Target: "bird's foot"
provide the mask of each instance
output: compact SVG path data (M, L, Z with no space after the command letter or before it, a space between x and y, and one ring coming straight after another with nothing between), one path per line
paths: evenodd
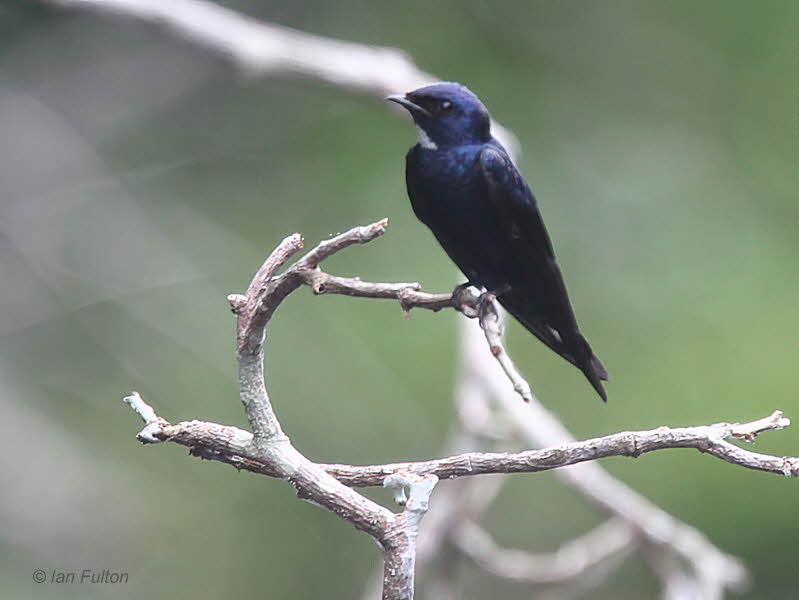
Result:
M493 303L498 297L511 291L511 287L510 284L505 284L493 291L483 290L478 299L478 317L482 322L488 313L496 310Z
M459 285L452 291L452 306L466 316L472 318L477 318L480 314L480 301L483 291L483 287L469 281Z
M500 296L510 291L512 286L505 284L492 291L487 290L483 287L472 282L467 282L456 287L452 293L452 305L463 314L468 317L483 320L485 316L494 310L493 302Z

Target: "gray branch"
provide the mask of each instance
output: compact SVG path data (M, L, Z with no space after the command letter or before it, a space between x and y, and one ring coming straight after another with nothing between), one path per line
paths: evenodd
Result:
M351 245L366 243L385 233L386 220L358 227L319 244L280 275L276 272L302 247L301 237L296 234L283 239L255 275L245 295L230 295L229 302L238 319L237 343L241 396L253 433L232 427L198 421L169 424L135 393L125 399L146 423L138 438L144 443L169 441L188 446L196 456L224 462L243 469L291 481L300 496L329 509L378 540L384 550L383 599L412 598L414 575L413 571L418 525L425 510L408 508L399 516L356 493L350 488L394 484L397 477L434 481L481 474L543 471L614 456L632 456L668 448L693 448L739 466L791 476L799 475L799 458L771 456L748 451L727 441L732 438L751 442L757 434L787 427L791 423L779 412L752 422L677 428L661 427L650 431L624 432L580 442L575 441L545 449L511 453L470 452L435 460L368 466L314 464L297 451L282 430L266 391L263 372L263 348L267 325L283 299L305 284L318 294L340 294L356 297L397 300L405 311L418 307L437 311L449 306L466 315L478 318L492 356L497 359L513 386L528 401L536 400L529 390L522 394L518 384L521 379L501 344L501 324L494 298L459 289L454 294L426 294L414 283L376 283L329 275L318 268L324 259ZM686 529L691 534L674 547L698 562L710 560L699 548L708 545L697 531ZM469 557L477 562L487 544L485 536L466 538L462 530L455 529L452 537L462 546L468 538L482 543L474 546ZM643 519L655 508L636 506L634 510L616 509L628 522ZM709 554L728 565L730 560L718 551ZM599 503L620 495L601 493ZM656 534L650 527L641 526L644 536ZM591 482L577 484L594 494Z
M539 554L500 547L486 531L474 523L466 522L454 531L453 538L460 551L482 569L498 577L529 583L557 583L583 576L589 571L614 558L623 555L634 547L635 535L629 528L620 527L617 521L611 519L588 533L565 543L556 551L550 554Z
M543 449L518 452L469 452L438 459L364 466L320 463L316 465L344 484L353 487L383 486L387 478L395 475L436 476L439 480L487 474L534 473L601 459L620 456L636 458L643 454L665 449L692 448L742 467L793 477L799 476L799 457L780 457L752 452L726 441L730 439L752 441L755 435L788 427L791 422L776 410L772 415L747 423L721 423L703 426L672 428L663 426L652 430L623 432ZM258 453L252 451L253 435L239 428L200 421L190 421L172 425L160 417L135 393L125 400L135 408L143 406L146 414L155 416L138 435L141 442L148 443L167 441L190 447L194 455L226 463L241 469L274 477L280 476L271 463L259 459Z
M617 518L640 535L650 553L664 553L671 563L688 565L690 569L683 568L682 574L691 581L698 593L683 598L701 597L711 600L720 600L727 589L740 590L747 586L748 576L746 568L738 559L725 553L716 546L700 531L676 518L611 475L598 462L584 462L567 469L561 469L554 471L560 480L611 516ZM528 404L521 404L510 395L504 374L485 359L485 350L480 343L482 337L476 328L465 322L462 326L464 361L471 370L473 378L481 383L498 404L499 411L506 416L524 443L536 447L545 447L574 442L574 438L559 420L535 398ZM772 461L772 466L797 465L796 459L763 456ZM673 584L669 579L663 579L664 588L668 589ZM665 571L655 569L657 576L663 576Z
M47 4L75 10L81 10L131 19L162 28L173 34L221 57L247 76L294 76L330 84L356 94L381 99L400 90L411 90L439 80L436 76L420 69L405 52L397 48L367 45L315 35L283 26L256 20L219 5L201 0L46 0L40 0ZM512 153L518 149L516 136L497 122L492 123L494 133Z
M406 508L401 517L404 525L402 529L407 540L396 552L387 554L384 566L383 589L383 597L403 597L409 589L413 594L416 569L417 541L422 518L428 510L430 496L439 479L434 474L421 477L406 473L396 472L383 479L383 486L392 490L396 502Z
M405 511L396 514L368 499L332 476L324 466L312 462L295 449L276 416L266 389L263 365L263 347L269 322L284 299L301 286L320 284L320 262L351 245L368 243L384 233L387 221L383 220L366 226L357 227L320 243L282 273L277 272L302 246L301 236L295 234L286 238L277 246L254 276L244 295L234 294L227 297L238 322L236 332L240 395L252 432L216 424L193 421L172 425L160 416L135 392L124 399L145 422L145 427L137 436L142 443L173 441L189 446L195 455L222 461L243 468L258 466L259 472L288 481L297 489L298 496L330 510L374 538L383 547L385 562L382 597L386 600L410 600L413 596L416 543L420 523L437 478L433 473L422 476L393 472L380 480L380 484L402 490ZM407 295L402 285L388 284L398 300L404 299L406 306L427 303L427 298ZM373 288L384 288L386 284L372 284Z

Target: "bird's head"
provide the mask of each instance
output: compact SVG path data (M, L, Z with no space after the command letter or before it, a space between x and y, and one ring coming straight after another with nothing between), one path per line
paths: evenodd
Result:
M422 147L435 150L439 148L488 142L491 138L489 113L477 96L461 84L449 82L441 82L417 89L406 94L389 96L386 100L398 103L409 111L419 131L419 142Z

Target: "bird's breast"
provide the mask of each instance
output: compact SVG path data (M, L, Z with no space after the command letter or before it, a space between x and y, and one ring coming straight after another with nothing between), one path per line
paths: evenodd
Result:
M448 254L472 282L496 287L505 282L503 271L508 258L506 245L503 241L495 210L485 188L478 159L480 147L466 149L411 152L408 157L407 172L408 191L414 211L419 219L429 227Z
M433 151L421 149L408 157L408 175L409 191L412 185L417 195L425 197L426 201L446 205L450 208L452 203L464 198L464 192L474 190L478 184L477 176L479 172L477 160L479 150L470 148L442 149Z

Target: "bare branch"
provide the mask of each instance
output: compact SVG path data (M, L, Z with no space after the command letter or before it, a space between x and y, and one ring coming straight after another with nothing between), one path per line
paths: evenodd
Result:
M645 541L660 551L666 550L675 553L693 567L697 584L708 598L722 597L724 589L744 589L748 578L747 570L739 560L721 551L698 530L677 519L611 475L595 462L588 462L554 472L562 481L613 517L619 517L640 533ZM574 438L559 420L536 399L528 404L519 403L509 391L505 375L487 359L479 330L464 320L462 327L464 360L474 377L480 381L497 401L503 413L508 417L523 441L535 447L545 447L574 442ZM796 459L762 456L770 461L772 467L789 465L792 474L796 476Z
M525 402L532 402L534 398L530 385L516 368L505 348L503 341L503 332L501 314L494 295L487 292L481 302L481 313L479 321L489 346L491 353L497 361L513 386L514 391L521 396Z
M615 456L635 457L658 450L680 448L693 448L739 466L789 476L799 476L799 457L779 457L752 452L730 443L725 439L741 437L743 433L754 435L785 428L791 423L777 410L771 416L748 423L720 423L712 425L676 428L662 427L652 430L623 432L539 450L530 450L516 453L496 452L469 452L433 460L362 466L335 464L318 464L328 473L347 486L364 487L385 485L385 479L398 474L406 476L435 476L441 480L485 474L539 472ZM160 417L134 392L145 411L153 411L154 419L149 421L141 434L146 442L170 441L192 448L193 454L233 465L238 468L276 477L272 468L251 451L252 434L237 428L198 421L185 422L172 425Z
M453 306L453 299L452 294L433 294L420 291L420 283L384 283L366 282L356 278L337 277L317 269L304 271L302 275L304 284L312 288L313 292L318 295L334 294L365 298L398 300L401 306L406 313L413 308L421 308L436 311Z
M233 312L239 316L238 330L245 332L260 325L250 322L250 318L257 318L261 311L259 304L269 293L268 286L273 277L286 261L303 247L302 237L298 232L285 238L267 258L264 263L254 276L245 295L231 295L229 298Z
M422 518L428 510L430 496L439 479L434 474L422 477L404 473L394 473L383 480L383 486L392 490L396 502L405 507L405 511L400 515L401 523L398 527L403 534L405 542L395 546L390 543L385 544L386 552L384 567L384 583L383 596L402 597L409 589L413 595L416 567L417 541Z
M414 567L419 524L427 508L427 502L437 479L434 475L420 477L395 473L384 482L388 485L403 485L409 493L407 510L397 515L361 495L332 477L322 466L312 462L295 449L281 427L266 390L263 367L263 344L266 337L266 326L280 303L306 281L305 273L318 272L318 265L326 258L351 245L366 243L383 234L387 223L385 219L367 226L357 227L320 243L281 275L276 272L303 246L299 233L285 238L270 255L255 275L245 295L232 294L229 298L232 310L237 316L237 353L239 372L240 396L252 429L252 434L237 428L194 421L172 425L162 418L135 392L125 400L146 423L137 438L144 443L172 441L189 446L193 454L287 480L296 488L298 496L327 508L374 538L383 547L385 560L383 600L405 600L413 597Z
M368 225L355 227L348 231L321 242L294 265L294 270L313 269L318 267L320 263L334 254L352 245L367 243L383 235L388 224L389 219L385 218Z
M246 300L249 314L239 312L238 353L257 354L263 342L265 329L275 310L286 297L304 283L304 273L317 268L323 260L352 245L366 243L382 235L387 225L387 218L368 225L357 227L320 243L280 276L273 276L274 272L283 264L288 257L301 247L301 239L298 233L286 238L270 256L256 275L247 294L254 294Z
M302 246L301 237L297 234L288 237L274 250L254 277L243 299L235 296L234 305L238 316L237 325L238 357L240 393L253 433L245 457L258 459L274 474L291 482L300 496L326 507L384 544L396 517L389 511L343 485L297 451L282 430L266 390L263 369L263 342L267 323L283 299L301 284L301 279L295 275L299 265L315 266L326 257L354 243L364 243L383 233L385 221L370 226L355 228L318 246L280 276L275 276L276 271ZM242 443L246 436L234 430L230 435L221 437L228 443ZM196 430L197 421L192 424Z
M321 243L282 275L277 277L272 276L288 258L302 247L301 236L295 234L284 239L255 276L246 296L231 294L228 299L234 312L239 315L239 348L256 353L263 340L263 329L280 302L300 285L308 285L317 295L336 294L365 298L398 300L406 314L413 308L422 308L435 311L450 307L471 318L478 318L492 354L508 377L517 393L528 403L534 398L529 385L516 368L504 347L501 314L493 293L478 293L476 288L458 286L452 294L433 294L422 292L418 283L388 283L366 282L356 278L336 277L320 270L319 265L324 259L351 245L366 243L383 234L387 225L387 218L369 225L355 228Z
M200 0L61 0L41 0L48 4L132 19L160 27L226 59L248 76L292 75L328 83L356 94L373 97L382 101L386 95L413 89L440 80L434 75L423 71L400 49L381 46L373 46L318 36L286 27L256 20L219 5ZM496 122L492 122L493 133L514 155L518 150L518 141L512 133Z
M171 425L167 421L157 416L153 408L144 401L138 392L133 391L130 396L123 398L124 402L128 403L131 407L142 419L145 423L145 427L137 435L137 439L143 443L158 443L163 441L163 430Z
M233 295L228 298L238 317L237 330L237 341L240 393L248 419L252 427L256 443L267 442L286 438L272 408L264 383L263 362L263 344L266 333L266 326L280 303L303 283L302 272L314 269L327 257L354 244L364 244L383 234L388 220L384 219L370 225L354 228L321 243L281 275L275 276L276 271L295 253L302 247L301 237L297 234L285 238L272 253L253 278L246 296Z
M498 577L532 583L555 583L584 575L588 571L608 559L631 550L635 541L635 534L616 519L603 524L586 534L564 544L553 554L539 554L500 547L485 530L473 523L464 523L455 530L453 537L460 551L484 570Z
M326 469L338 479L350 485L358 486L377 485L390 473L405 471L421 475L434 474L442 479L492 473L514 473L543 471L614 456L637 457L645 453L670 448L693 448L734 464L748 468L790 476L799 476L799 458L770 456L749 451L725 441L729 437L739 437L741 431L752 431L752 423L740 424L719 423L714 425L678 428L661 427L653 430L624 432L539 450L532 450L516 453L490 453L472 452L434 460L369 466L325 465ZM777 410L771 417L757 421L757 433L785 428L787 419Z

